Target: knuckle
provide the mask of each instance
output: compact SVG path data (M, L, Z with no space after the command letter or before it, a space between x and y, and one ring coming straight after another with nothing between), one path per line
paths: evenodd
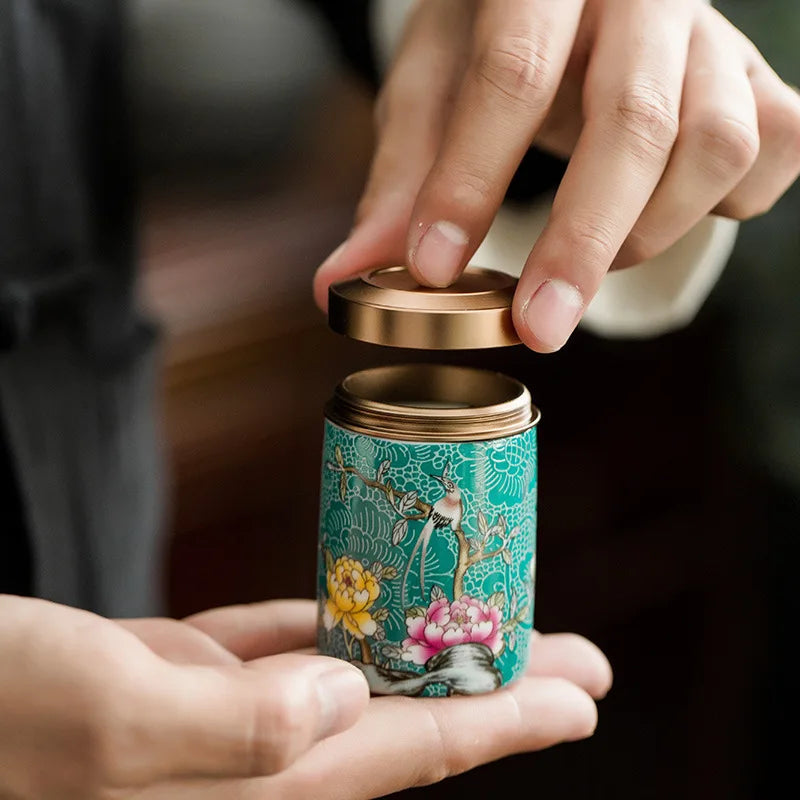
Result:
M587 265L596 269L598 265L607 265L613 260L617 253L618 247L611 232L613 228L610 220L602 214L574 216L565 221L565 239L564 244L569 258L579 264Z
M294 686L287 690L276 692L268 707L255 708L249 759L251 775L267 775L281 772L293 763L303 750L311 743L313 733L309 725L309 709L313 708L313 700L310 692L298 692Z
M769 213L777 201L778 197L757 197L753 195L747 196L737 193L724 201L716 211L727 217L741 221L749 220Z
M80 785L91 791L93 797L101 797L127 785L130 777L127 756L128 749L124 746L123 741L126 737L125 726L120 723L107 704L99 702L92 707L84 707L84 717L80 726L73 730L71 746L74 752L81 754L80 762L73 765L77 768L75 775Z
M745 123L734 118L710 114L698 123L695 130L696 139L705 166L721 177L727 177L730 173L743 174L752 167L758 156L760 146L759 133Z
M769 147L772 152L796 164L800 162L800 94L793 92L779 97L763 101L760 107L759 122L763 129L763 139L765 147Z
M450 749L446 746L447 739L437 716L432 710L428 710L420 731L420 741L424 741L426 757L423 761L414 780L414 786L418 787L440 783L455 773L451 760Z
M81 750L87 754L87 779L91 785L95 786L98 793L107 792L111 797L116 791L137 785L147 769L136 755L141 752L144 745L139 727L133 718L134 712L140 702L140 688L134 679L127 680L123 677L116 676L113 686L109 686L99 693L87 717L82 736L84 744Z
M543 36L526 35L502 36L490 42L480 53L477 59L475 70L477 77L514 102L537 106L543 104L543 99L537 100L551 85L553 79L549 47Z
M494 196L497 192L497 185L489 175L482 174L474 165L466 164L454 164L453 174L447 180L442 182L442 186L449 186L453 187L450 191L453 204L461 209L462 213L468 216L475 212L480 211Z
M423 200L430 197L446 197L452 218L466 223L483 217L488 207L502 199L503 187L488 170L484 169L479 163L445 153L440 155L440 163L433 168L420 195Z
M673 101L657 87L644 84L635 84L626 88L616 99L612 107L611 116L615 126L639 143L645 154L654 154L662 158L669 153L678 135L679 123L678 112Z
M617 262L620 266L631 266L641 264L653 258L664 250L656 246L653 240L636 232L632 232L625 242L619 254Z

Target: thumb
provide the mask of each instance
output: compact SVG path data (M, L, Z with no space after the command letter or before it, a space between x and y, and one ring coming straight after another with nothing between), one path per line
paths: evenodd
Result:
M341 660L315 655L281 654L230 667L194 667L170 666L171 679L163 682L159 691L162 723L155 752L162 753L158 779L262 776L280 772L318 741L351 727L365 711L369 698L369 690L363 674L356 668Z

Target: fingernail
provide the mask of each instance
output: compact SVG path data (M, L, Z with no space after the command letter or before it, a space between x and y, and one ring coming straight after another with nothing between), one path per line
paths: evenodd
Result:
M450 285L456 278L461 265L468 241L468 236L463 230L451 222L439 221L430 226L423 234L418 244L411 254L413 264L426 281L436 287L445 287Z
M551 279L544 282L529 300L523 310L523 318L530 331L542 345L553 351L560 349L566 342L577 324L584 305L583 297L577 287L558 279Z
M318 676L316 685L319 699L320 711L318 739L322 739L347 729L355 722L363 709L365 698L368 698L369 692L364 675L355 667L333 668Z

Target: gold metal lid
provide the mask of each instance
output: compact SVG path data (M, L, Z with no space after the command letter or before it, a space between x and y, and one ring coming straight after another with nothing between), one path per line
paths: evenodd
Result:
M351 374L339 384L325 414L332 422L356 432L376 437L409 441L476 441L496 439L514 435L529 429L539 421L540 413L532 404L529 390L521 383L500 373L473 368L427 364L414 364L374 368Z
M329 291L329 325L334 331L362 341L393 347L439 350L490 348L520 344L520 340L514 329L511 308L517 280L504 273L476 267L469 267L454 284L446 289L419 286L405 267L397 266L378 269L351 280L332 285Z

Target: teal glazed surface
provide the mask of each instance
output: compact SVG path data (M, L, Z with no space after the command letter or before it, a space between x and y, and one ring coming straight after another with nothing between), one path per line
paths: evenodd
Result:
M435 696L483 693L515 680L527 666L534 600L537 474L536 427L507 438L476 442L424 443L394 441L351 432L325 420L320 515L318 592L320 616L318 643L320 652L353 662L365 672L374 693Z

